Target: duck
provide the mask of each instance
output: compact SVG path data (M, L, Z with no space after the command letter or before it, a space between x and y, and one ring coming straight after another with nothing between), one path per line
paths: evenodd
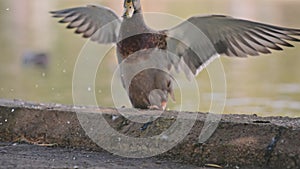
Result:
M257 56L263 54L270 54L274 50L283 50L283 47L295 47L290 43L300 41L296 36L300 36L300 29L290 28L242 19L224 15L215 15L193 16L168 29L160 30L155 30L149 27L145 22L140 0L124 0L123 4L124 12L122 16L118 16L113 10L103 6L95 5L90 5L59 10L50 12L54 18L60 18L59 23L67 24L67 29L75 29L75 34L81 34L83 38L90 38L90 40L103 44L116 44L116 52L120 69L120 75L123 86L127 93L134 108L145 109L154 109L165 110L170 96L175 102L174 91L174 78L169 72L174 69L184 71L188 78L192 76L196 76L212 61L222 55L233 57L242 57Z

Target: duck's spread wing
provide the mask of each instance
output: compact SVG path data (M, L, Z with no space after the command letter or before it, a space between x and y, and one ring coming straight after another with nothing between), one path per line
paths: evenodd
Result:
M117 41L117 37L119 32L121 21L119 17L111 10L105 7L92 5L89 5L85 7L78 7L72 8L56 11L52 11L49 13L53 14L53 17L62 18L59 22L62 23L68 23L67 28L70 29L76 28L75 33L79 34L83 34L83 38L91 38L92 41L96 41L100 43L113 43Z
M261 53L266 54L271 53L270 49L277 50L282 50L281 46L292 47L294 46L287 41L300 41L300 40L293 36L300 36L300 30L281 27L255 22L239 19L235 19L231 17L216 15L210 16L192 17L175 27L167 31L168 36L167 40L169 52L181 57L190 69L194 75L206 65L204 64L219 54L224 54L228 56L245 57L249 55L254 56L258 55ZM178 60L172 59L174 65L178 64Z

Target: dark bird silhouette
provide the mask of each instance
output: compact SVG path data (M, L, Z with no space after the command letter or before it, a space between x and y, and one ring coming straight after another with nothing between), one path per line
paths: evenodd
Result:
M271 53L271 50L283 50L281 46L290 47L294 46L287 41L300 41L293 36L300 36L300 30L276 26L219 15L199 16L195 16L190 18L176 26L167 30L156 31L148 27L144 21L141 7L140 0L124 0L124 5L125 11L123 16L119 17L111 10L105 7L92 5L84 7L77 7L51 12L54 17L63 18L59 23L68 23L67 28L71 29L74 28L76 34L82 34L84 38L88 38L99 43L116 43L118 61L121 66L121 79L124 87L127 91L133 107L145 109L150 108L165 109L169 94L174 100L173 87L173 80L169 72L173 66L176 70L180 68L188 75L197 75L210 61L223 54L229 56L241 57L254 56L261 54Z
M47 68L47 67L49 63L49 54L48 54L44 52L33 52L29 51L31 52L26 52L22 54L22 61L23 65L32 65L37 66L43 68Z

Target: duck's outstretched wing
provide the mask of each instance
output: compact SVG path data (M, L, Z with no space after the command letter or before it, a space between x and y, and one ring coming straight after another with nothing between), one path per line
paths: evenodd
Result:
M53 17L62 18L59 22L62 23L69 23L67 26L68 29L76 28L75 33L79 34L83 34L83 38L91 38L92 41L96 41L100 43L113 43L117 41L117 37L119 32L121 21L119 17L111 10L105 7L92 5L89 5L85 7L78 7L72 8L56 11L52 11L49 13L53 14Z
M228 56L242 57L251 56L256 56L262 53L264 54L271 53L270 49L277 50L282 50L281 46L292 47L294 46L286 41L300 41L300 40L292 36L300 36L300 29L293 29L269 25L261 23L238 19L235 19L231 17L218 15L210 15L212 16L192 17L182 23L167 31L168 38L167 39L168 51L183 59L192 72L195 76L215 55L224 54ZM178 64L178 60L173 57L172 61L174 65Z

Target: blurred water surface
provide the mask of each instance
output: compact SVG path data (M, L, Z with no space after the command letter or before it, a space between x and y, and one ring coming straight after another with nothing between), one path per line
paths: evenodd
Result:
M57 20L50 17L48 11L77 6L96 3L110 7L121 16L122 10L122 0L87 0L74 0L70 1L64 0L1 0L0 8L0 98L13 99L21 99L30 101L72 104L72 78L76 60L86 40L66 29L60 24L56 24ZM278 52L268 55L246 59L228 58L223 57L222 61L225 70L227 83L227 97L225 109L225 113L239 113L256 114L264 116L273 116L278 115L295 117L300 116L300 44L295 44L296 48L288 49L283 52ZM143 0L143 9L147 12L157 12L166 13L183 18L195 15L212 14L223 14L289 27L300 28L299 15L300 1L294 0L225 0L221 1L217 0L163 0L157 1ZM114 106L111 96L111 79L116 67L116 60L113 48L99 67L95 83L95 88L86 88L87 92L95 91L99 105L104 106ZM207 72L203 71L197 78L199 86L201 103L199 111L205 112L209 111L211 99L211 86ZM182 91L190 94L190 103L195 104L193 100L194 91L189 90L189 86L185 86ZM180 99L175 103L170 103L170 109L180 109ZM147 22L154 27L160 27L161 22L153 20ZM39 53L44 53L48 59L39 62ZM180 93L177 88L175 97L180 98ZM94 48L100 48L98 44L94 44Z

